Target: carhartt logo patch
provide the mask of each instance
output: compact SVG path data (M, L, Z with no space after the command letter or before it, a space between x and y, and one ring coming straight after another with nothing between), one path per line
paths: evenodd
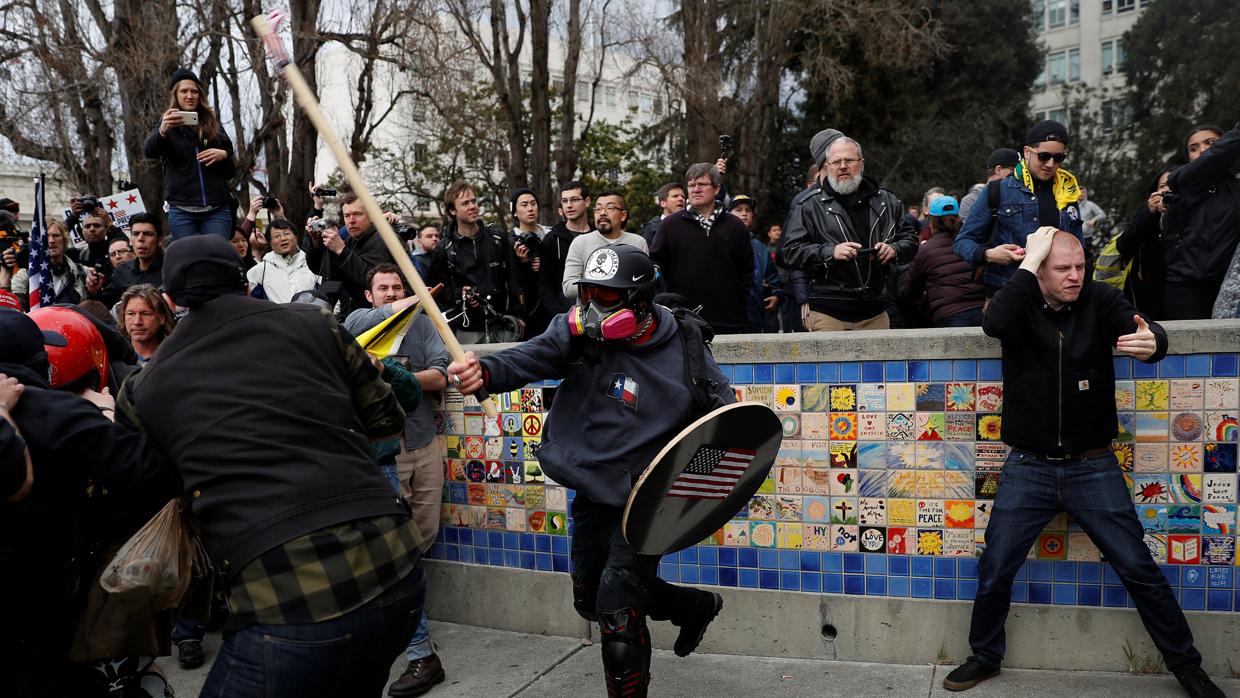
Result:
M1082 391L1086 391L1090 389L1090 385L1088 380L1080 380L1078 383L1078 390Z

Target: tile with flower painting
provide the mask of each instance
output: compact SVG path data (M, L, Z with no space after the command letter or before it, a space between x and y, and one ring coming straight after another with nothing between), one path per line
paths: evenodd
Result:
M839 440L857 440L857 413L853 412L833 412L830 416L830 439L834 441Z
M976 409L976 384L971 382L955 382L945 384L945 405L947 411L972 411Z
M967 528L971 529L975 527L974 510L975 502L971 499L949 499L944 502L945 524L948 528Z
M977 423L977 439L980 441L1001 441L1001 415L997 414L985 414L979 413L976 415Z

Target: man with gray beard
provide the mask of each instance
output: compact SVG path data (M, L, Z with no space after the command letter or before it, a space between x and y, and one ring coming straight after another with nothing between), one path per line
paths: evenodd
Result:
M785 226L780 252L787 265L806 272L808 293L807 328L811 331L886 329L890 326L883 299L885 281L891 265L909 263L919 247L916 232L903 216L904 206L896 196L864 175L864 158L860 144L835 129L826 129L814 135L809 148L819 169L816 181L793 200Z

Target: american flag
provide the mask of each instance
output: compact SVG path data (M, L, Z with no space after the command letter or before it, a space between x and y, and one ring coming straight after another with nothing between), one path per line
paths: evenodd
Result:
M689 464L672 485L666 496L690 499L726 499L732 492L735 486L756 455L756 451L703 445L697 451L690 460Z
M47 233L45 222L44 177L41 173L39 178L35 180L35 202L30 237L30 249L28 266L29 288L29 308L33 310L45 304L50 305L54 302L55 293L53 277L48 250Z

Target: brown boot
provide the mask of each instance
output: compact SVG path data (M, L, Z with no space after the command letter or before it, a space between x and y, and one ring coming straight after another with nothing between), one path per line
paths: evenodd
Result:
M392 683L388 690L388 695L394 698L407 698L415 696L420 696L430 691L433 686L444 681L446 676L439 658L436 654L432 654L427 657L412 661L408 665L406 669L398 679Z

